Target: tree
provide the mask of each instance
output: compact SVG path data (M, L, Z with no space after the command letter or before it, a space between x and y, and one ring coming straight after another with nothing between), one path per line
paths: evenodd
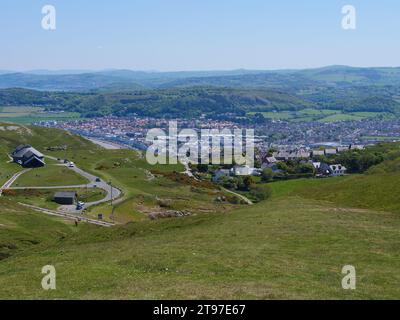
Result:
M243 184L246 190L250 190L250 188L254 183L254 182L251 176L246 176L243 180Z
M296 172L302 174L313 174L314 172L314 168L312 164L306 163L302 163L298 165L296 169Z
M270 168L265 168L262 173L262 181L267 182L272 181L273 179L274 174L272 169Z
M272 188L268 185L261 185L263 186L257 185L253 185L251 188L250 194L256 199L259 201L267 200L272 194Z

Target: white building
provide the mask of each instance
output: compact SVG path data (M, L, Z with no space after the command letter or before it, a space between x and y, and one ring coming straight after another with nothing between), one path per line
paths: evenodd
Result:
M332 176L343 176L346 172L347 171L346 167L345 167L340 164L334 164L336 165L331 165L329 166L332 171Z
M255 168L252 168L246 165L247 166L240 166L236 165L230 170L232 170L232 174L236 176L246 176L255 175L259 174L259 170Z

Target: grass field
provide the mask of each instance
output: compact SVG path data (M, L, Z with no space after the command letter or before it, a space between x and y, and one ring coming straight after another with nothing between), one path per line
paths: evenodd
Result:
M386 141L399 141L400 139L400 137L398 136L363 136L362 139L367 140L373 140L385 142Z
M369 117L357 116L359 115L350 114L338 113L340 114L335 114L319 119L320 122L328 122L347 121L359 121Z
M214 203L217 190L191 186L171 179L159 174L150 175L149 170L155 171L136 152L129 150L101 151L101 157L97 155L99 148L78 138L34 128L28 128L39 149L48 146L45 134L55 137L51 144L64 140L71 146L66 155L80 166L105 179L109 179L122 188L125 197L116 210L119 221L134 221L114 228L102 228L86 224L75 227L69 222L32 211L3 196L0 200L0 299L196 299L400 299L400 256L399 252L400 240L399 174L373 174L327 179L295 180L268 184L274 189L271 199L252 206L244 206ZM189 217L149 220L145 215L146 210L157 208L159 199L168 200L167 208L186 208L194 213ZM49 264L54 265L57 272L57 291L44 291L41 287L41 268ZM357 289L350 291L341 289L342 267L349 264L355 266L357 273ZM0 130L0 138L5 146L15 143L10 131L7 139ZM183 168L157 167L165 175ZM26 132L17 139L25 137Z
M260 112L265 118L273 120L282 120L294 122L308 122L312 121L329 122L345 121L354 120L356 121L370 118L374 118L381 115L385 117L389 117L390 115L381 113L371 112L358 112L346 113L340 110L318 109L305 109L298 111L290 111L268 112ZM249 112L248 115L253 115L257 112Z
M52 226L52 230L61 230L50 239L38 232L49 224L48 218L26 213L22 221L0 214L0 223L6 226L2 237L15 237L14 229L22 233L23 238L40 242L0 262L0 298L71 298L90 299L94 298L125 299L142 298L155 299L200 298L311 299L400 298L400 290L398 286L400 261L398 254L400 220L398 216L388 213L342 209L315 201L294 198L278 199L226 214L206 214L190 218L140 222L111 230L98 229L85 225L71 231L61 223ZM48 293L40 288L41 267L52 263L57 269L57 290ZM341 267L348 264L354 265L358 273L357 291L346 291L341 288Z
M0 106L0 121L4 121L16 123L21 124L29 124L33 122L41 121L54 120L66 120L75 119L80 117L79 113L67 112L46 112L43 108L27 106Z
M17 181L12 185L15 187L31 187L58 186L62 185L67 186L83 185L89 182L80 175L69 169L64 166L52 165L47 165L40 168L34 168L20 176Z
M10 190L6 191L3 195L5 199L18 203L19 202L36 206L49 209L55 209L61 206L53 201L54 193L60 191L72 191L76 192L78 196L78 200L86 203L100 200L104 198L106 194L104 190L98 189L63 189L51 190L41 189L31 189L27 190Z

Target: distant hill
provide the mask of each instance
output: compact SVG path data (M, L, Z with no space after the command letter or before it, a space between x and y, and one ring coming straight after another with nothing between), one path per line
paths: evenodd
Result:
M92 117L108 115L126 116L134 114L157 117L197 117L203 114L216 117L225 117L226 115L243 116L256 113L276 111L297 111L309 108L314 109L333 109L345 112L377 112L397 114L400 112L400 106L398 98L400 87L354 87L340 88L318 87L307 91L303 91L263 88L194 87L186 87L151 90L145 89L137 90L128 83L122 85L112 85L107 89L98 90L90 92L66 92L40 91L18 88L0 89L0 106L38 106L53 111L62 111L77 112L86 117Z
M61 70L57 71L41 70L35 70L24 73L18 73L0 72L0 88L18 87L41 90L76 91L101 90L119 90L119 85L123 88L128 87L133 90L180 87L199 86L238 87L296 89L319 85L328 86L336 86L400 85L400 68L359 68L343 66L331 66L322 68L299 70L277 70L273 71L257 70L205 71L165 72L152 72L125 70L109 70L94 72L87 70Z
M250 113L277 111L297 111L305 108L339 110L345 112L370 112L400 114L400 68L358 68L343 66L331 66L317 69L264 71L253 70L165 72L151 72L124 70L110 70L88 73L79 73L75 70L69 74L60 74L43 70L39 70L28 73L16 73L0 74L0 106L20 105L31 106L39 106L51 110L80 112L83 116L90 117L114 114L123 116L133 114L148 116L181 116L184 108L186 117L196 117L202 114L213 115L233 114L237 116L243 116Z

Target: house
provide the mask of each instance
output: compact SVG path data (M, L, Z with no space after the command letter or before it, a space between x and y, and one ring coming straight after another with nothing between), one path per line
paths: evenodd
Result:
M219 179L223 177L229 177L230 175L230 170L228 169L219 169L214 172L212 179L213 182L218 182Z
M72 205L76 203L77 201L77 193L75 192L56 192L53 199L56 203L64 205Z
M12 152L11 157L12 157L14 162L28 168L43 167L45 164L44 159L44 155L38 151L30 145L20 145Z
M335 155L337 154L337 150L335 149L325 149L325 154L326 156Z
M312 164L315 169L318 170L320 169L321 163L322 162L313 162Z
M290 159L308 159L310 156L310 152L304 150L300 150L298 151L297 151L290 153L289 158Z
M248 166L241 166L235 165L231 170L232 174L236 176L244 176L255 175L260 174L260 170L255 168L252 168Z
M348 146L346 147L339 147L337 148L337 152L340 153L349 151L349 147Z
M269 168L273 166L278 162L276 158L274 157L266 157L263 161L261 165L261 169Z
M274 157L266 157L264 163L271 164L273 164L277 162L277 159Z
M332 175L332 170L328 164L321 162L313 162L313 165L317 173L317 176L328 176Z
M334 164L336 165L331 165L329 166L332 172L331 176L343 176L346 172L347 170L348 169L340 164Z
M325 154L324 150L314 150L312 153L313 157L322 156L326 155Z
M290 153L286 151L278 151L280 152L275 152L273 155L276 160L283 161L287 161L289 159L290 155Z
M365 146L363 145L351 145L350 148L350 150L364 150L365 148Z

